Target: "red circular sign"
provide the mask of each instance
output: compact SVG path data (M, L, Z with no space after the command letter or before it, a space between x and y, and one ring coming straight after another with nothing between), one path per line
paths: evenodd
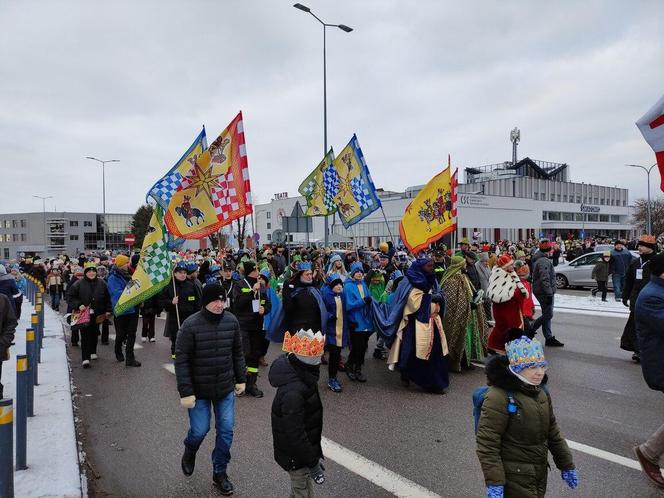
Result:
M124 240L126 245L130 246L134 245L135 241L135 236L132 234L127 234Z

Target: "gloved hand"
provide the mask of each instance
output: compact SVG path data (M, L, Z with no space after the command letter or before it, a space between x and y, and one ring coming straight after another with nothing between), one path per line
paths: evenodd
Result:
M628 298L624 297L622 300L623 305L627 307L629 307L629 305Z
M370 296L366 296L364 299L365 304L371 304L372 300L372 297Z
M322 485L325 481L325 477L323 472L325 469L323 465L319 462L315 466L310 468L310 475L316 484Z
M244 395L246 387L246 383L238 383L240 384L235 384L235 386L234 388L236 396L239 396L237 397Z
M187 396L180 399L180 403L183 408L191 409L195 407L196 397L193 395L189 396Z
M569 470L565 470L561 471L561 476L564 481L571 489L576 489L578 486L578 475L576 469Z
M504 494L504 486L500 485L488 485L486 488L486 494L487 498L503 498Z

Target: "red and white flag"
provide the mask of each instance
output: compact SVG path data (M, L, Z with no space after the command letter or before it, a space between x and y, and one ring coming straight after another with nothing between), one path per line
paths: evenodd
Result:
M664 192L664 96L662 96L654 106L635 123L643 135L645 139L655 152L661 180L660 187Z

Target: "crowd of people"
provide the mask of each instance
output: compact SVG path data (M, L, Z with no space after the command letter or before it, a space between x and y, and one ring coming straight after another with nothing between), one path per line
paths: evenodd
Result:
M461 373L485 362L489 387L478 406L477 450L487 485L487 496L532 496L523 490L537 488L537 496L545 496L547 445L566 483L575 488L579 480L570 453L552 414L541 424L525 424L518 434L507 421L517 409L528 419L541 403L550 404L543 347L563 347L552 330L556 284L555 268L563 258L569 260L594 250L595 242L534 240L489 244L462 239L454 251L441 244L416 257L403 257L390 242L380 244L378 251L302 248L268 245L255 251L211 250L187 251L176 254L171 283L144 303L117 314L113 309L140 262L140 254L81 254L74 260L65 255L47 260L28 257L0 266L0 319L4 333L0 337L0 360L11 343L28 274L45 284L53 308L66 314L71 323L71 347L80 347L82 368L89 369L97 358L97 343L109 344L109 325L115 327L115 358L129 367L141 367L134 350L140 315L142 342L155 343L155 318L166 311L164 335L169 338L182 406L188 409L190 423L181 464L185 476L193 474L196 454L210 426L211 412L215 412L217 437L213 456L213 479L223 495L234 492L226 471L231 454L235 396L263 397L258 381L259 368L268 366L266 358L270 342L280 343L285 354L272 363L268 380L277 390L272 409L275 460L290 474L293 496L313 496L312 482L325 482L320 445L323 409L318 390L320 364L327 365L327 388L334 393L343 393L342 372L350 382L367 383L365 364L370 337L377 334L373 356L398 373L405 389L414 385L426 393L444 394L449 387L449 372ZM662 390L661 361L657 367L653 347L664 353L660 319L662 292L664 273L655 237L643 236L635 243L640 257L632 257L625 241L615 241L613 250L604 254L592 273L605 300L608 279L612 274L615 297L631 308L621 347L631 350L654 380L648 382L653 388ZM637 451L644 469L664 452L664 428ZM545 340L543 346L533 337L540 327ZM522 472L523 461L531 461L533 472ZM534 297L542 310L537 318ZM648 476L657 480L652 466Z

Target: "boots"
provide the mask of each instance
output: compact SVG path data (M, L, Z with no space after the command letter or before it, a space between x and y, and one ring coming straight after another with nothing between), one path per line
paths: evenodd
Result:
M185 476L192 476L195 466L196 452L192 450L185 446L185 450L181 462L181 467L183 472Z
M357 379L355 367L354 365L347 363L346 364L346 374L351 381L356 381Z
M257 373L248 372L247 375L247 380L246 393L254 397L259 398L263 398L263 393L256 385L257 377Z
M356 380L363 383L367 382L367 377L363 374L362 370L362 366L360 365L355 368L355 374Z
M213 473L213 481L220 493L224 496L229 496L233 494L234 488L232 484L229 480L227 475L224 471L223 473Z

